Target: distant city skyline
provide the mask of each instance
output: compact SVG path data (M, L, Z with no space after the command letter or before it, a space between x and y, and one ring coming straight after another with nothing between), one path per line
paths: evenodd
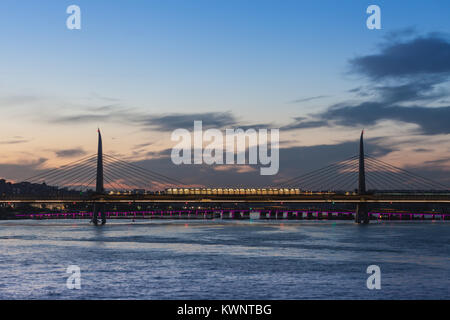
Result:
M347 1L338 4L334 1L163 1L39 1L5 1L0 3L0 26L2 34L0 104L2 115L0 129L0 178L20 180L47 168L57 166L96 152L96 128L102 129L105 152L179 178L188 183L197 184L207 179L225 186L265 186L292 175L308 171L357 153L359 133L364 128L366 132L367 150L388 162L414 171L450 186L450 85L449 1ZM212 128L280 128L280 166L278 175L263 178L254 166L172 165L169 152L175 143L170 140L171 131L180 128L192 130L195 119ZM67 17L66 8L73 3L81 7L82 30L67 30L65 22ZM371 4L379 4L382 14L382 30L368 30L366 8Z

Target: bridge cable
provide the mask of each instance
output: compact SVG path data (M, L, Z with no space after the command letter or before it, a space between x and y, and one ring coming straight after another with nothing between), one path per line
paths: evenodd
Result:
M286 186L291 186L295 184L302 183L300 184L307 188L309 183L314 182L313 185L316 185L319 179L326 178L329 173L336 171L340 167L335 165L327 168L319 172L314 173L316 174L310 175L302 180L301 181L302 178L297 179L296 181L291 182Z
M369 155L367 157L372 160L379 163L384 164L384 165L403 172L407 175L408 175L417 179L424 180L422 181L426 182L430 185L434 185L444 189L445 190L449 190L450 188L440 183L411 172L405 169L400 168L390 164L386 162L375 158Z
M77 165L72 166L61 170L56 169L60 171L55 171L48 175L43 175L38 179L47 179L47 181L57 181L62 178L70 175L79 171L83 169L85 167L79 167L79 165L83 165L81 166L88 165L91 161L92 163L93 159L88 159Z
M86 192L89 185L90 186L96 179L96 177L95 177L92 179L86 184L82 186L81 187L80 191L84 190L81 188L86 187Z
M384 168L376 166L369 162L367 167L374 170L369 172L368 174L378 177L384 185L384 187L391 186L391 190L406 190L411 188L411 186L417 187L421 188L421 185L414 181L408 184L399 176L392 173L387 172Z
M112 167L111 170L115 169L119 170L117 174L120 176L124 176L125 178L130 180L130 181L138 186L150 187L152 185L151 180L157 180L153 177L143 177L143 174L139 173L139 174L133 171L129 170L125 167L123 165L111 160L109 160L108 165ZM143 178L149 179L150 183L146 180ZM159 182L160 184L160 181L156 181ZM166 184L168 183L163 183Z
M58 185L58 184L65 185L68 183L72 182L74 179L78 179L79 177L85 175L90 169L92 172L92 167L86 166L82 166L84 167L79 167L69 171L63 173L59 176L53 177L48 180L51 183Z
M378 190L383 190L383 188L385 188L387 184L394 187L393 189L396 189L394 184L389 179L387 183L384 177L380 176L379 174L374 171L366 171L366 179L367 189ZM380 188L376 187L380 185Z
M392 171L392 168L390 168L384 165L382 165L374 161L369 159L368 163L370 164L377 169L382 173L389 176L391 179L395 179L396 180L402 184L407 186L414 185L419 187L423 187L424 182L413 177L406 176L401 171L399 172ZM405 180L409 180L409 182L403 181ZM426 185L430 185L427 182Z
M401 172L396 172L392 171L392 168L386 166L375 161L374 162L372 158L368 160L369 165L370 165L380 170L379 172L386 175L390 177L390 179L397 180L400 184L408 186L415 185L416 187L423 188L425 184L425 188L429 187L433 188L437 187L436 186L425 181L425 182L421 180L416 178L417 177L407 175L406 178L404 173L400 171ZM408 182L404 181L408 179Z
M74 177L71 181L67 183L69 185L73 187L71 188L75 188L80 187L76 185L81 183L82 184L85 180L89 181L93 175L96 179L95 169L88 171L87 171L78 177Z
M170 185L173 183L169 183L165 181L158 177L152 176L147 173L144 173L140 171L134 169L134 168L126 166L122 163L120 163L116 161L110 160L113 162L109 162L109 164L119 170L125 170L120 174L129 176L128 177L128 178L133 177L135 180L138 179L144 182L146 186L150 183L143 179L144 178L145 178L151 181L155 181L159 183L160 184L166 185Z
M106 156L111 158L124 164L130 167L135 168L135 170L139 170L148 174L152 174L160 177L169 181L170 182L177 184L185 185L184 183L178 180L158 173L148 169L140 167L140 166L133 164L131 164L115 157L110 155L106 155Z
M116 180L123 190L130 190L135 188L137 186L134 186L130 184L125 180L126 181L119 182L117 181L123 180L123 179L120 174L117 173L107 165L104 168L106 174L111 176L112 178Z
M92 157L94 156L95 158L95 155L90 155L77 160L62 166L56 168L50 169L46 171L25 179L24 181L37 180L35 179L41 177L39 176L47 175L55 171L61 170L65 170L68 167L75 167L77 163L87 160Z
M129 178L127 179L133 179L134 177L134 182L139 181L144 182L145 187L146 186L153 185L153 183L150 183L143 178L147 178L150 182L155 181L159 184L166 185L172 185L172 183L168 183L161 179L156 177L150 176L146 173L142 173L142 172L131 169L123 164L116 161L113 162L109 162L109 165L119 170L124 170L124 172L122 171L121 175L125 175Z
M342 161L338 164L334 164L314 171L314 173L305 174L302 181L300 181L292 182L286 185L290 186L294 183L298 183L300 182L305 186L306 186L312 181L316 181L311 185L317 185L317 181L318 182L322 179L327 177L330 173L335 171L339 169L340 166L350 164L355 160L354 159ZM298 178L295 180L299 180L299 178ZM300 177L301 180L303 178L301 177Z
M386 179L377 172L373 171L369 171L371 172L366 172L366 179L367 189L375 191L376 190L394 190L398 189L395 184L394 185L392 181Z
M326 166L312 171L295 177L289 179L274 185L274 187L277 187L288 184L292 181L294 181L312 175L329 167L335 166L341 164L339 163L345 162L349 160L352 160L358 157L359 156L353 156L347 159L332 163Z
M344 174L339 172L339 170L345 169L347 168L336 168L335 172L330 173L329 176L322 179L318 180L316 185L323 190L332 190L332 186L336 186L338 187L345 181L348 174L351 174L351 171ZM347 163L346 166L353 165L355 166L355 163L352 163L356 160L351 160L352 162ZM326 187L328 186L329 188Z

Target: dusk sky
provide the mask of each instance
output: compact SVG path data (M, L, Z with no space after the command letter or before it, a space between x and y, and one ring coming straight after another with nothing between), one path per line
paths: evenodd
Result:
M359 134L364 127L368 152L376 154L380 159L450 185L450 4L449 0L433 1L275 1L255 0L105 1L95 0L22 1L4 0L0 2L1 58L0 87L0 154L0 177L17 181L49 168L66 163L96 152L97 126L102 130L105 152L194 184L234 186L264 186L357 154ZM194 120L203 120L205 126L220 129L242 127L280 128L280 172L274 176L260 176L258 168L247 166L172 165L169 153L175 143L170 140L171 132L179 127L192 130ZM382 30L368 30L366 8L372 4L380 5ZM68 30L66 8L73 3L81 7L81 30Z

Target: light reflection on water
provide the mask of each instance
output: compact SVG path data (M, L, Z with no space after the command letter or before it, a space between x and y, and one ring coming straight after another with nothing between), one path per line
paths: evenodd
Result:
M154 221L115 220L102 227L94 227L85 220L55 220L39 221L0 221L0 299L89 299L96 298L129 299L307 299L311 298L334 299L352 298L373 299L393 298L397 299L442 298L449 299L450 249L450 224L446 222L381 222L362 227L348 221ZM382 290L374 291L366 289L366 267L372 264L380 265L382 273ZM65 286L67 265L79 265L82 273L82 290L68 290Z

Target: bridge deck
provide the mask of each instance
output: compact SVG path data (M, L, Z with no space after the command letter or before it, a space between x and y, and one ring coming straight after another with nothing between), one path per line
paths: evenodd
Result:
M295 195L169 195L163 194L141 195L96 195L88 197L40 198L27 197L3 199L0 199L0 203L57 203L80 202L90 203L95 202L118 203L136 202L149 203L164 203L203 202L207 202L226 203L230 202L243 203L278 203L282 202L287 203L324 203L328 202L345 203L375 202L410 203L450 203L450 193L425 193L423 194L371 194L362 196L356 195L329 194Z

